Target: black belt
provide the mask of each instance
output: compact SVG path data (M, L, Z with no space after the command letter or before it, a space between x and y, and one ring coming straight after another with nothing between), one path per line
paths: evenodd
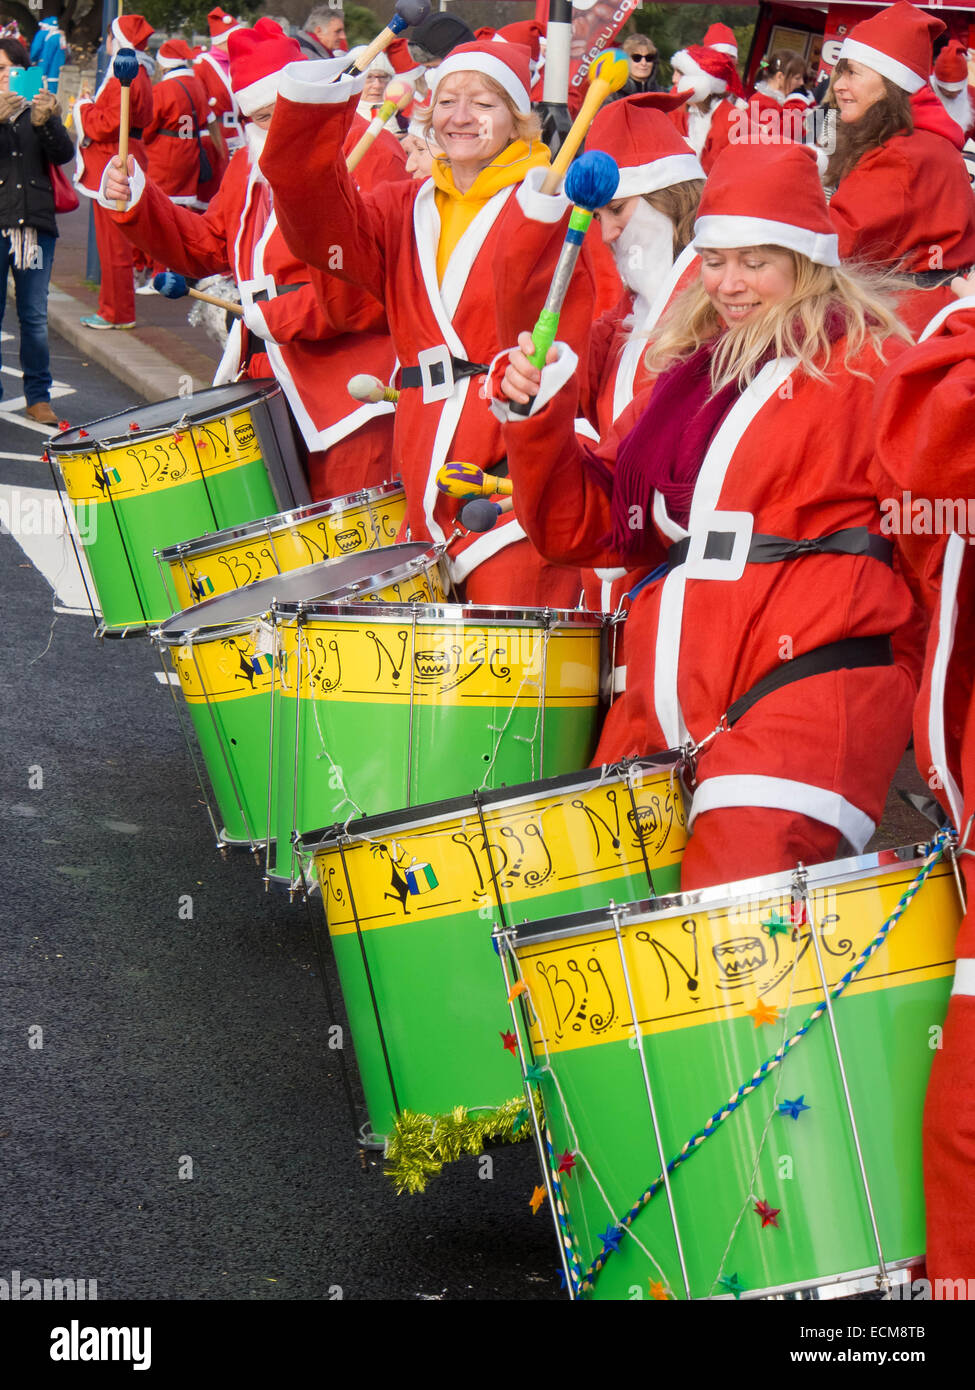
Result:
M129 139L141 140L143 137L143 128L130 128L129 133Z
M177 130L161 129L157 132L157 136L165 136L174 138L185 139L189 138L182 132ZM200 134L199 128L194 128L192 136L195 143L199 138Z
M286 285L279 285L275 284L275 295L278 297L308 287L308 282L300 282ZM252 302L257 303L266 302L270 300L271 296L269 290L259 290L251 296Z
M756 703L765 696L791 683L816 675L841 670L888 666L894 664L890 636L879 636L867 638L850 638L823 645L780 665L732 703L722 721L730 728Z
M488 373L489 364L474 363L451 356L450 361L454 381ZM420 367L407 367L400 370L400 389L418 388L425 385ZM444 385L446 380L442 365L434 362L429 370L430 384L435 387Z
M915 272L898 272L902 277L911 281L919 288L924 289L946 286L957 276L966 277L971 274L973 267L969 267Z
M746 559L747 563L770 563L792 559L809 554L868 555L891 566L893 558L893 543L888 539L870 532L866 527L851 527L824 537L793 540L776 536L753 534ZM710 531L706 539L703 558L707 560L728 560L733 555L736 532ZM667 560L668 568L673 569L685 562L691 539L687 537L669 547Z

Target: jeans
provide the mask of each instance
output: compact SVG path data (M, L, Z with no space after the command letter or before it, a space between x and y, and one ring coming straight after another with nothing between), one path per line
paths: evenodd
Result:
M7 295L8 268L13 274L16 306L20 328L20 362L23 373L24 395L28 406L50 399L51 380L47 324L48 289L56 241L53 234L38 233L39 263L35 268L19 270L13 267L10 237L0 235L0 327L2 325Z

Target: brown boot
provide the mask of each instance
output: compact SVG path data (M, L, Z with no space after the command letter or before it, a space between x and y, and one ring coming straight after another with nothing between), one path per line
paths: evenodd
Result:
M24 413L29 418L38 423L57 426L59 421L49 402L39 401L27 407Z

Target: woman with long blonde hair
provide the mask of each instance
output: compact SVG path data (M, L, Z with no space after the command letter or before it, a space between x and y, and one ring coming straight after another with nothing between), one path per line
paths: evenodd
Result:
M510 357L500 390L511 401L536 400L527 419L512 417L504 429L518 517L543 554L563 562L654 566L626 617L627 670L597 753L597 763L682 745L689 749L692 835L681 872L687 888L723 882L832 858L842 843L861 853L880 817L889 783L908 740L916 668L896 655L891 642L912 618L915 607L883 531L869 417L875 378L908 336L874 285L842 270L813 154L797 144L759 150L742 144L721 153L704 192L694 232L702 276L672 307L649 348L656 381L594 454L584 455L572 435L575 400L572 353L557 343L541 373L529 366L527 334Z

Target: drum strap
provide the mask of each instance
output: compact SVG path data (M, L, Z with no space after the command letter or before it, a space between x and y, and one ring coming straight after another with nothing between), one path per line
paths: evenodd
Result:
M742 695L729 707L722 723L729 729L754 705L767 695L789 684L815 675L841 670L857 669L893 665L893 657L890 636L878 636L867 638L859 637L844 639L818 647L800 656L781 664Z
M747 563L771 563L798 558L810 554L868 555L890 566L893 561L893 543L885 537L869 532L866 527L853 527L841 530L824 537L794 540L771 535L753 534L746 558ZM705 541L704 560L729 560L733 553L736 536L734 532L710 531ZM686 537L670 547L668 551L668 569L674 569L685 562L691 541L691 537Z

